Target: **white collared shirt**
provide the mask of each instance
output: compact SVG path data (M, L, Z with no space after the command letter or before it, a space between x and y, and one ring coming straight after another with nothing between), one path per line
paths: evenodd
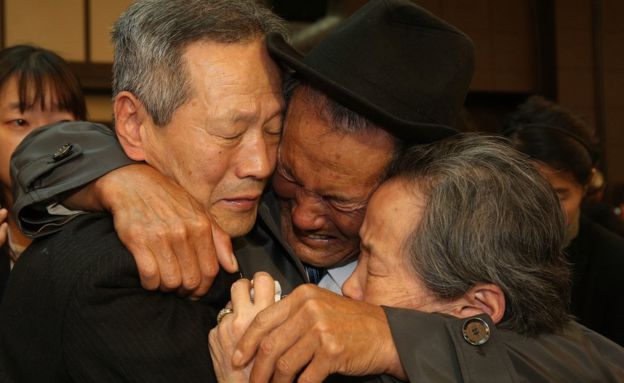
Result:
M357 264L357 259L351 262L339 267L328 269L325 275L318 284L318 286L329 290L340 295L343 295L341 290L344 283L350 276L353 272Z

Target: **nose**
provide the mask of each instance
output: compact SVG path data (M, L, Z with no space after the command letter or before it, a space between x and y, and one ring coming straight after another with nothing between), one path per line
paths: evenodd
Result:
M263 136L261 134L259 137L255 137L249 144L240 149L240 155L242 159L239 164L237 174L238 178L245 178L249 177L261 180L267 179L273 172L276 163L277 145L268 145Z
M356 300L362 301L364 298L363 281L361 277L360 265L358 265L350 277L343 283L342 290L342 294L347 297Z
M324 204L320 197L312 194L302 188L298 188L295 198L292 204L291 215L293 225L302 230L317 230L322 228L326 221L325 210Z

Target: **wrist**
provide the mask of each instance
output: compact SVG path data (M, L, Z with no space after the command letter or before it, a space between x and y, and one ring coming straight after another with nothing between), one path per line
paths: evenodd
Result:
M90 186L91 190L90 193L92 197L91 199L97 210L112 212L115 199L114 195L116 188L115 189L116 178L112 171L93 181Z
M382 347L384 358L384 365L386 369L385 373L403 381L407 381L408 378L401 362L399 354L391 331L389 322L384 310L380 306L381 315L380 319L383 323L383 336L381 337L384 343Z

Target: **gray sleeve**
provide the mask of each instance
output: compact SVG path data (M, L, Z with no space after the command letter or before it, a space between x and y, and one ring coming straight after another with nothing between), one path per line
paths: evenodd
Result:
M59 201L63 194L86 184L117 168L135 163L126 156L112 130L104 125L81 121L56 123L36 130L27 136L17 148L11 159L11 175L13 187L14 201L12 211L22 231L27 235L34 238L53 233L74 216L57 216L48 213L46 206Z
M495 326L487 315L463 319L450 317L439 314L431 314L412 310L384 307L401 362L410 382L495 382L499 383L510 382L517 382L518 378L511 361L508 357L504 343L498 339ZM484 344L476 346L469 343L464 339L463 331L466 321L475 318L482 319L490 328L490 336Z

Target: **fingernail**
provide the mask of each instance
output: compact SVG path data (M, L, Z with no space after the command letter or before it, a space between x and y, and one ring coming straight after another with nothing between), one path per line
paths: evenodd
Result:
M243 356L241 351L237 350L233 355L232 360L232 364L235 366L239 366L242 364L242 360Z
M237 260L234 254L232 252L231 254L231 259L232 265L234 269L234 271L238 271L239 268Z

